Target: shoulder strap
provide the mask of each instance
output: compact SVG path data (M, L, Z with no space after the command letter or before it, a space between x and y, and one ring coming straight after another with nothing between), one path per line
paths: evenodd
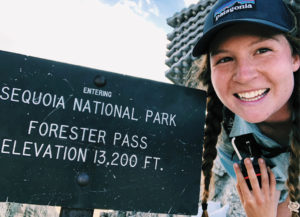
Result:
M229 135L233 126L234 116L235 116L233 112L232 112L227 108L224 105L223 110L223 126L227 135Z
M273 148L265 147L260 145L260 148L266 152L266 154L264 154L264 157L271 158L275 157L281 154L286 152L290 152L290 147L286 146L288 147L281 147Z

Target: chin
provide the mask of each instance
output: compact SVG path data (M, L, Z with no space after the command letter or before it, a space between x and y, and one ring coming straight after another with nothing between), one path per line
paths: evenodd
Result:
M266 121L268 117L266 115L258 114L237 114L246 121L250 123L254 123L254 124Z
M250 123L256 124L259 123L263 122L267 119L256 119L258 118L254 119L246 119L242 118L245 120Z

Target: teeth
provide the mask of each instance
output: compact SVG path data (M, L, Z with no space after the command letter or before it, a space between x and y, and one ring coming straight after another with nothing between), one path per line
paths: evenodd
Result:
M249 92L240 93L236 94L240 97L239 98L245 101L253 101L257 100L261 98L265 95L264 93L268 90L266 89L262 89L258 90Z

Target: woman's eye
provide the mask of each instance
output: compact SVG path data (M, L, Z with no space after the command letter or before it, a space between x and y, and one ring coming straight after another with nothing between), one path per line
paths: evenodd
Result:
M261 48L256 51L257 54L261 54L265 53L269 51L271 51L271 49L267 48Z
M232 58L230 57L223 57L225 58L220 58L222 59L218 60L216 64L219 64L228 62L232 60Z

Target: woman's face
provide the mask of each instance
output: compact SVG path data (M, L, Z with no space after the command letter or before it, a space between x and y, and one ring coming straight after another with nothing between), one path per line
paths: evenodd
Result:
M256 25L244 24L242 25L235 25L227 28L219 32L211 44L210 51L210 57L211 77L214 88L218 96L225 106L248 122L257 123L265 121L270 122L282 121L287 120L290 116L288 101L292 93L294 86L294 72L298 70L300 63L300 59L298 55L293 56L290 45L284 35L278 34L271 36L266 29Z

